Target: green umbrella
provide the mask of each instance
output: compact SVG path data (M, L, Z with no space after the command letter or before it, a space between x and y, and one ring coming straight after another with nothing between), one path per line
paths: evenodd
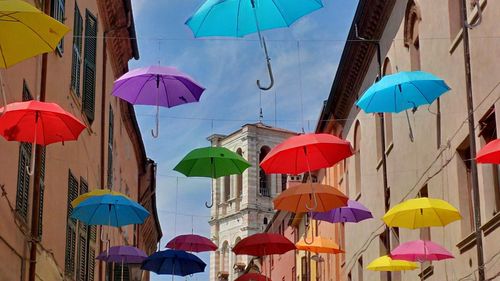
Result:
M241 174L252 165L243 158L243 157L223 147L204 147L202 148L194 149L185 156L177 165L174 170L179 172L189 177L208 177L213 179L225 176L237 174ZM213 199L211 204L205 203L208 208L213 207Z

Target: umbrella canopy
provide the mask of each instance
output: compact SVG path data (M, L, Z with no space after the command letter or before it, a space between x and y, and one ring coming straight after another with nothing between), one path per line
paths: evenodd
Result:
M491 141L478 152L476 159L478 163L489 164L500 164L500 139L496 139L496 140Z
M182 250L192 252L196 252L215 251L218 247L209 239L205 237L199 235L191 234L187 234L185 235L180 235L174 238L167 243L166 247L177 250Z
M151 66L132 70L123 75L115 81L113 89L113 95L125 100L132 104L147 105L157 105L165 107L172 107L183 104L200 101L199 100L205 88L200 85L192 78L173 67Z
M416 261L420 262L429 261L437 261L441 260L454 258L454 256L447 250L443 247L431 241L419 240L407 242L400 245L390 252L393 259L411 261Z
M366 113L375 113L390 112L397 113L409 109L416 108L421 105L430 104L444 93L450 90L449 86L441 79L432 74L421 71L413 71L411 72L399 72L395 74L387 75L367 89L360 99L358 100L357 105L363 109Z
M19 102L8 104L5 109L1 107L0 112L4 112L0 117L0 133L6 140L11 141L29 142L41 145L48 145L53 143L77 140L80 134L86 126L74 116L64 110L58 104L35 101L29 101L25 102ZM0 1L0 4L6 1ZM0 26L2 21L0 19Z
M386 224L391 227L401 227L413 229L423 227L444 226L454 221L461 219L461 215L457 209L447 202L443 200L423 197L423 198L410 199L393 207L384 215L383 219Z
M260 165L268 175L270 173L293 174L298 174L323 168L331 167L338 162L353 155L353 150L350 143L330 134L304 134L289 138L272 149L262 161Z
M283 27L287 27L303 16L323 7L322 0L297 0L293 1L285 0L239 0L231 1L207 0L185 23L192 31L195 37L214 36L220 36L239 37L259 31Z
M195 149L188 153L176 166L174 170L179 172L189 177L200 177L219 178L219 177L242 173L252 165L241 156L223 147L206 147Z
M372 261L367 267L368 270L377 271L398 271L413 270L419 267L416 263L402 260L395 260L390 257L386 255L378 258Z
M206 265L203 261L196 256L192 254L183 251L173 250L166 250L162 251L156 252L144 260L141 269L151 271L157 274L167 274L180 276L184 276L200 272L204 272Z
M148 257L144 251L135 247L129 246L113 246L115 247L110 247L108 251L101 252L95 259L106 262L122 263L127 264L140 264Z
M74 208L71 216L73 219L77 219L89 225L106 225L118 227L133 224L142 224L149 215L148 211L138 203L131 200L120 195L103 195L87 198Z
M83 201L91 197L106 195L118 195L130 199L128 196L122 193L116 191L112 191L109 189L95 189L93 191L79 195L78 197L71 202L71 204L73 208L80 204Z
M331 186L314 183L305 183L290 187L284 191L277 197L273 200L274 208L278 210L284 210L295 213L307 212L313 209L320 212L324 212L329 210L347 205L348 197L337 189Z
M348 200L347 206L342 207L333 209L329 211L323 212L313 212L312 219L325 221L332 223L342 223L351 222L356 223L368 219L373 218L372 214L365 206L358 202L354 200Z
M18 0L0 0L0 68L6 68L24 60L41 54L53 51L56 47L62 38L69 30L67 26L45 14L31 5L24 1Z
M247 237L243 239L235 245L232 250L235 254L240 255L264 256L266 255L283 254L289 251L297 249L296 247L292 242L282 235L270 233L259 233Z
M316 237L313 241L313 242L309 244L307 243L306 242L304 238L302 238L295 244L298 250L302 250L317 253L328 253L333 254L344 253L344 251L340 249L340 248L337 243L336 244L333 240L322 237Z
M233 281L271 281L271 279L270 278L260 274L256 273L249 273L242 275Z

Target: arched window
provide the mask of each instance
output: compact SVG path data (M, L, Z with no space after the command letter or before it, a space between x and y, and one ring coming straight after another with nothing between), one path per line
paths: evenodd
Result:
M405 46L409 49L411 66L411 70L421 70L420 52L419 31L419 26L421 19L421 13L419 8L413 0L409 0L407 6L405 15L404 34L404 40Z
M271 176L266 174L262 168L259 168L259 193L260 195L270 197L271 195ZM270 151L270 149L268 146L264 146L260 148L259 159L259 163L263 160Z
M382 141L381 137L380 132L381 121L379 115L376 115L376 125L377 129L376 133L377 141L377 160L381 160L383 151L385 152L393 141L393 130L392 113L384 113L385 133L385 145L386 145L385 149L382 149ZM389 58L385 58L384 63L382 69L383 76L392 74L392 66Z
M227 241L224 241L221 250L220 267L220 271L225 273L229 272L229 245Z
M268 218L266 217L264 217L263 222L264 225L267 225L268 223Z
M242 255L236 255L236 263L242 263L244 261ZM235 240L234 246L235 245L237 245L241 240L240 236L239 238L238 236Z
M236 197L238 198L242 196L243 190L243 178L242 174L238 174L237 176L236 174ZM238 148L236 152L238 155L242 156L243 154L242 149L240 148Z
M282 174L281 177L281 191L285 191L287 187L287 183L288 175L286 174Z
M224 189L223 187L224 193L224 199L223 197L224 202L228 201L230 199L231 193L231 184L230 176L225 176L224 179Z
M361 172L362 174L361 167L361 150L360 146L361 138L361 130L360 123L361 122L357 121L355 127L354 134L354 138L355 160L355 186L356 196L357 196L362 193L361 192Z

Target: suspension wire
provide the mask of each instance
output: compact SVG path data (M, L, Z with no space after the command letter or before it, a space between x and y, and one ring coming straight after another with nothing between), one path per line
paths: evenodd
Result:
M300 100L301 120L302 133L305 133L304 128L304 113L303 98L303 94L302 75L301 63L300 48L300 41L297 41L297 57L298 61L299 81L299 86Z

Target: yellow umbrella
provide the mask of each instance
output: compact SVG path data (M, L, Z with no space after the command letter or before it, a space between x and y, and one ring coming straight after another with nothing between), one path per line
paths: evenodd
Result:
M368 270L377 271L396 271L413 270L418 268L417 264L418 263L401 260L394 260L388 256L384 255L372 261L367 267Z
M297 249L316 253L329 253L333 254L344 253L344 251L339 248L338 244L336 244L333 240L321 237L316 237L312 243L310 244L306 243L305 239L303 238L298 242L295 244Z
M401 227L413 229L418 228L436 226L444 226L454 221L461 219L461 215L457 209L447 202L443 200L423 197L424 198L411 199L397 205L392 208L384 215L383 219L386 224L391 227Z
M122 193L114 191L112 191L108 189L96 189L90 192L86 193L85 193L79 196L71 202L72 207L74 208L78 205L83 201L91 197L106 195L117 195L125 197L129 199L131 199L129 197Z
M0 0L0 68L6 68L24 60L40 54L53 51L56 47L62 38L70 29L65 25L42 12L24 1L18 0Z

